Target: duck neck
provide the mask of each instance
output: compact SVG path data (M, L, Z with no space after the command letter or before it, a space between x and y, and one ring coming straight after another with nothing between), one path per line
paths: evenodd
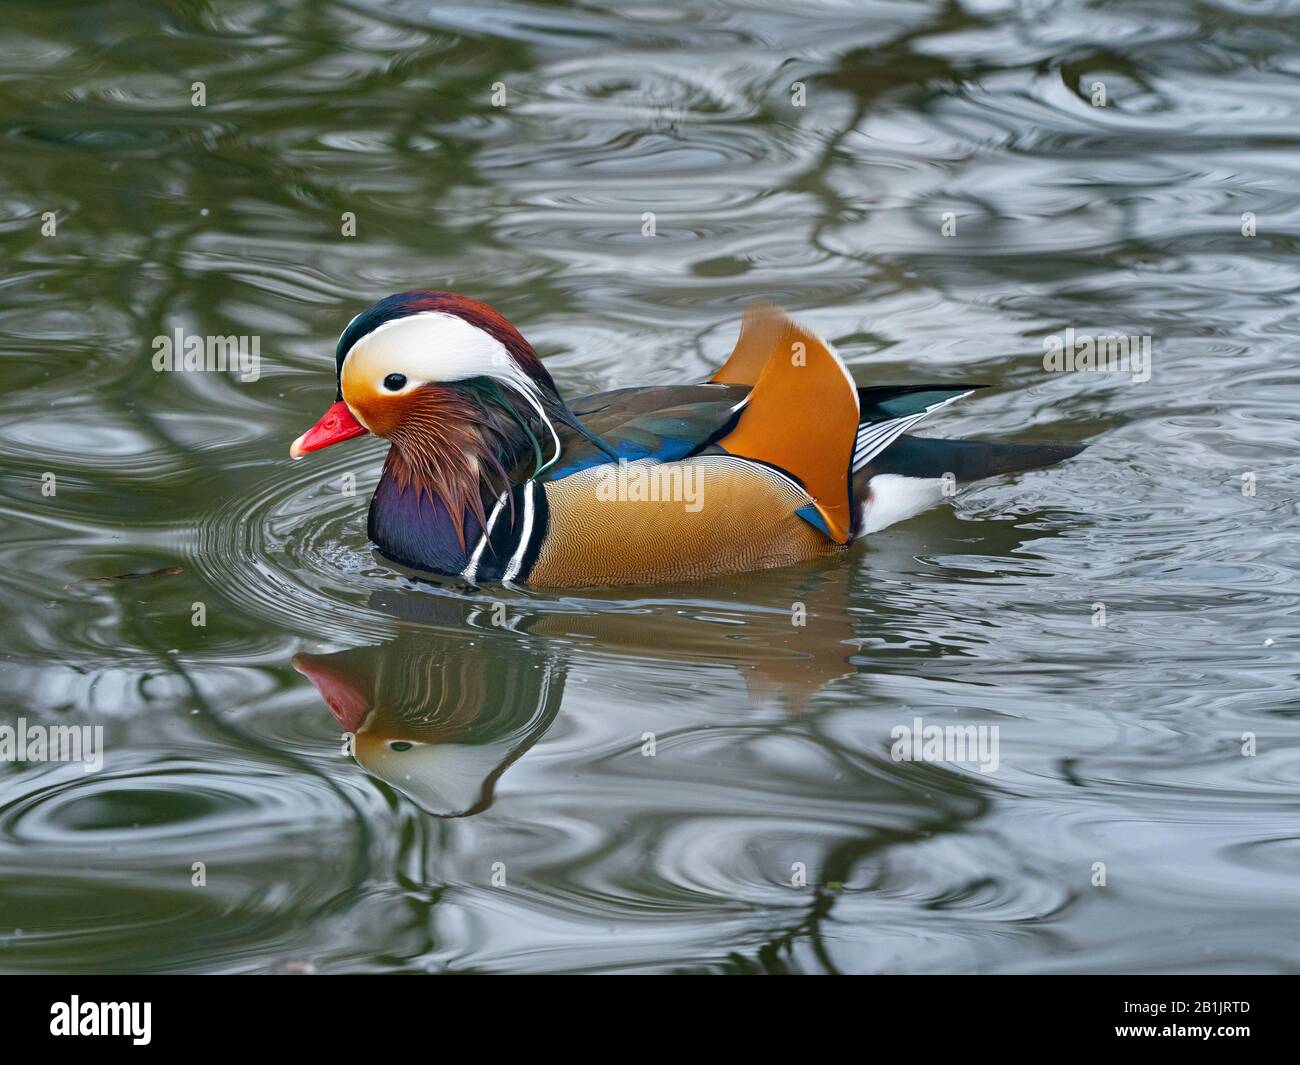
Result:
M472 509L462 508L454 514L444 499L413 475L395 444L390 451L370 505L368 521L368 537L384 556L409 568L441 574L455 574L465 570L470 553L481 532L482 524Z
M521 411L497 389L464 387L457 389L430 389L391 437L392 444L369 511L369 536L383 555L411 568L445 574L463 572L499 497L534 474L557 447L549 429L527 408Z

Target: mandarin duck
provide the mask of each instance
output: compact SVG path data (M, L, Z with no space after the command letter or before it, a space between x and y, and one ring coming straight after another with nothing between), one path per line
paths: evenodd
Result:
M1078 453L1082 446L1063 443L1009 444L913 437L907 431L940 408L985 386L942 384L859 387L832 346L769 304L747 310L735 348L722 367L703 383L622 388L566 402L531 345L499 312L484 303L450 291L410 291L386 297L352 319L336 345L336 402L290 449L292 458L371 432L392 443L369 509L368 536L383 557L418 573L549 587L641 584L696 579L781 566L844 552L854 541L938 503L958 483L1045 466Z

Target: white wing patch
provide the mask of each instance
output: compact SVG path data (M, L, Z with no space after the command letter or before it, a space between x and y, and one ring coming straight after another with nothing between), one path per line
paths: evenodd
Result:
M851 470L855 473L864 467L905 432L935 411L971 394L971 390L938 402L915 414L882 422L860 425L856 437Z

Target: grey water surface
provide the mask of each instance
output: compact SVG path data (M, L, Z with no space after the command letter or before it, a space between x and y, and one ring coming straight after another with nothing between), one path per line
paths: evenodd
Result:
M1300 580L1300 257L1300 5L1292 0L941 0L789 3L53 2L7 6L0 63L0 725L103 727L103 765L0 760L0 970L11 972L1267 972L1300 970ZM984 482L831 561L687 586L560 594L415 583L367 547L364 510L384 449L370 437L291 463L287 447L333 400L333 342L350 318L380 295L413 287L453 288L494 303L534 342L565 394L704 379L729 350L748 299L776 299L837 345L860 383L983 382L996 386L936 415L928 434L1091 443L1061 467ZM1043 339L1066 333L1150 337L1150 373L1050 372ZM255 373L155 372L154 338L182 334L258 338ZM916 723L996 728L996 761L894 758L897 737Z

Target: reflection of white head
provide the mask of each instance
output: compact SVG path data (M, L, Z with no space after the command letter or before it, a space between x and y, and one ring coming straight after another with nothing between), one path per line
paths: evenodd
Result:
M432 743L398 738L382 738L370 735L364 729L356 736L356 758L366 770L388 783L430 814L445 817L467 813L482 803L492 778L509 760L520 737L513 735L495 743L481 744Z

